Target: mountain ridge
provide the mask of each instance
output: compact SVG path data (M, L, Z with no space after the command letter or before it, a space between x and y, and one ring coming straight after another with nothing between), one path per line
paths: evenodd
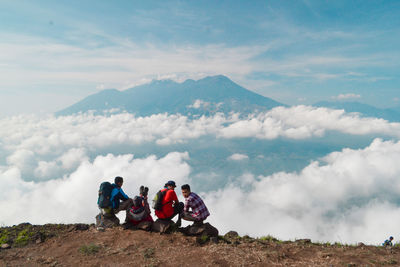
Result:
M122 91L114 89L107 89L91 95L76 103L56 113L56 115L69 115L80 112L86 112L90 110L101 111L112 109L118 109L139 115L140 116L145 116L157 113L177 113L193 115L207 115L216 111L225 113L236 112L243 114L247 114L257 111L263 111L271 109L277 106L286 106L286 105L248 90L234 82L224 75L218 75L216 76L209 76L196 81L189 79L181 83L178 83L171 80L154 80L150 83L138 86ZM197 100L204 105L196 107L193 105Z
M374 106L359 102L347 102L331 101L333 102L327 101L320 101L312 105L318 107L323 107L335 109L342 109L349 113L354 112L359 113L365 117L372 117L381 118L392 122L396 122L400 121L400 110L398 111L394 108L389 108L381 109L383 108L378 108Z

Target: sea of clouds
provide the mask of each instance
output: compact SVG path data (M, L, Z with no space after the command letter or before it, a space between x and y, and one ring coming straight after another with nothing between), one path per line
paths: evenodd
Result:
M397 223L400 218L400 141L400 123L390 123L382 119L364 118L338 110L305 106L278 107L266 112L243 118L235 114L226 117L222 114L192 119L182 115L159 114L146 117L137 117L127 113L96 115L90 113L59 117L26 115L4 118L0 120L0 198L0 224L7 225L29 222L37 224L56 223L93 222L98 211L96 206L98 185L118 175L125 177L124 190L130 195L136 194L139 186L144 184L150 187L150 198L165 182L166 177L172 177L180 185L200 178L191 176L190 151L182 152L171 151L163 156L153 155L150 150L147 156L136 158L134 153L106 153L117 146L124 146L145 144L167 147L173 144L190 142L204 136L220 139L232 139L255 138L261 140L271 140L283 138L301 141L323 136L330 131L351 135L368 135L377 136L374 141L362 149L345 149L328 154L322 159L316 159L298 173L282 172L264 176L245 173L226 186L198 192L204 199L212 214L208 220L223 232L236 229L239 233L255 236L272 235L283 239L308 238L321 241L329 241L379 243L390 235L396 236ZM239 161L252 159L242 153L233 153L228 159Z

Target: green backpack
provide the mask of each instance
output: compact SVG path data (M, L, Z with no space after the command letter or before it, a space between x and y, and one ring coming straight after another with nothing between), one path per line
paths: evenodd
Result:
M152 208L159 211L162 210L163 204L162 205L162 200L163 200L168 190L159 190L156 194L153 200L152 201Z
M112 191L114 187L113 186L110 182L104 182L100 184L98 199L97 203L100 209L101 208L107 208L112 206L112 204L110 200Z

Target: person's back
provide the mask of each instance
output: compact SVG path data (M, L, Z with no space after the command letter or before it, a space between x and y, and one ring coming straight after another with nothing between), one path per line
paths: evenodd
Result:
M166 191L165 195L161 203L162 203L162 209L160 210L156 210L155 213L158 218L163 219L171 217L174 213L174 206L173 208L174 201L178 203L178 199L176 194L174 190L172 189L165 188L160 191Z
M191 192L189 196L186 200L185 211L189 211L189 208L193 209L192 210L192 216L196 218L198 218L198 220L205 220L210 214L202 199L195 193Z
M179 227L181 223L181 214L183 210L184 204L181 202L179 202L176 194L174 190L176 186L174 181L169 181L165 184L165 188L160 191L165 191L165 195L161 203L163 205L162 206L161 210L156 210L155 213L158 218L164 220L170 220L177 215L178 215L178 219L176 223Z

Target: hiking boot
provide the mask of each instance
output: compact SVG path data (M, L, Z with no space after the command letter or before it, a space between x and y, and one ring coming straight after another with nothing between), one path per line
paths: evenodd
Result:
M181 225L181 219L178 219L176 223L174 224L178 227L182 226Z

